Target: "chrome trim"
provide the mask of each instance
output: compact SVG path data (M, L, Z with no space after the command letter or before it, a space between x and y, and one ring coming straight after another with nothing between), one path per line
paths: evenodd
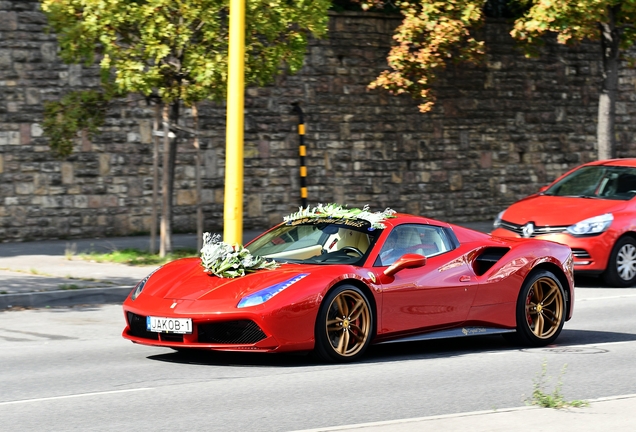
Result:
M563 233L567 230L568 226L538 226L533 224L533 230L527 230L530 223L521 225L512 223L507 221L501 220L499 227L513 232L523 237L524 237L524 228L526 233L532 231L528 237L531 238L543 235Z

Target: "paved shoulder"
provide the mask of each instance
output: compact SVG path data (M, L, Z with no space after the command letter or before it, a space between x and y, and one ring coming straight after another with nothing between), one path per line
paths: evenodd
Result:
M558 431L596 432L609 429L613 432L632 432L636 424L636 394L628 395L591 400L589 406L580 408L554 409L534 407L523 407L508 409L483 411L370 423L311 429L301 432L321 432L355 430L370 432L412 432L426 430L438 430L448 432L513 432Z

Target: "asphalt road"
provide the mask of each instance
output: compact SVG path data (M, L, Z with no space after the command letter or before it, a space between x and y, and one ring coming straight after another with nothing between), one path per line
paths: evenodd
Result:
M538 349L520 349L507 345L501 337L493 336L375 346L361 362L344 365L317 364L309 356L211 353L183 354L166 349L138 346L122 339L123 315L119 305L7 311L0 314L0 430L12 431L127 430L160 431L196 430L217 431L285 431L522 406L532 395L534 386L541 382L546 393L553 392L561 381L561 393L566 400L582 400L636 393L636 332L633 315L636 305L636 288L622 289L599 287L596 280L577 281L575 313L554 346ZM550 425L538 425L553 431Z

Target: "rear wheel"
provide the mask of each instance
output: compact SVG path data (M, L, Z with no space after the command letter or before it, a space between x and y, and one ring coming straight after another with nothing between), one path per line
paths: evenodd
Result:
M621 287L633 286L636 282L636 240L630 237L624 237L618 240L611 252L607 268L603 275L605 282L612 286Z
M371 341L373 325L373 317L369 301L364 293L356 287L351 285L342 285L329 292L322 303L318 315L315 327L315 336L316 342L315 353L321 360L344 362L356 360L365 352Z
M517 326L516 333L507 335L507 339L512 339L516 342L526 346L544 346L553 342L559 335L563 327L565 319L565 299L563 287L557 277L550 271L541 270L531 273L523 283L517 303L516 310L516 318Z

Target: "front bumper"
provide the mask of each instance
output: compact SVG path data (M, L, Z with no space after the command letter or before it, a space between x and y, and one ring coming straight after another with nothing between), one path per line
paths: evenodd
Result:
M193 328L192 333L185 334L152 332L146 329L146 315L142 315L126 310L125 314L127 325L122 334L123 337L139 344L177 348L197 348L228 351L257 351L266 352L275 351L280 347L280 343L272 336L268 336L255 321L247 319L238 319L212 320L201 317L192 319Z
M202 300L170 299L150 296L145 293L134 301L130 297L122 304L126 325L122 333L124 338L140 344L176 348L195 348L224 351L245 351L268 352L307 351L314 348L314 326L317 308L314 297L307 300L307 307L301 307L296 303L289 304L273 301L257 306L239 309L235 308L236 299ZM188 318L192 320L192 332L187 334L150 332L146 327L147 316L171 318Z

